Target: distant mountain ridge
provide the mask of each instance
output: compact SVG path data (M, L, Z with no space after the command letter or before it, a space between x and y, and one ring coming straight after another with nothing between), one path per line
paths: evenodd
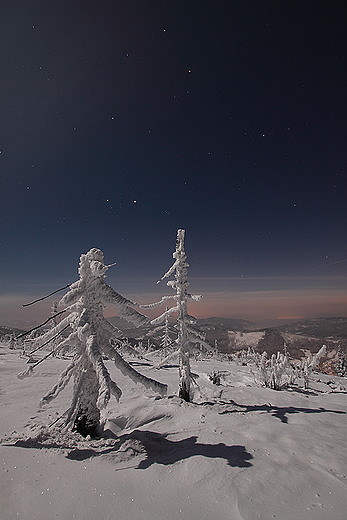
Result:
M284 332L307 335L320 338L333 336L347 339L347 317L334 317L332 318L319 318L301 321L290 324L288 324L277 327L277 329Z
M276 327L268 327L260 329L250 329L250 323L245 322L244 328L235 328L227 330L220 325L213 330L206 331L211 341L213 334L217 340L219 350L230 353L251 347L261 352L265 351L270 355L279 351L283 351L285 345L291 357L299 359L303 356L304 352L308 350L313 353L318 351L323 344L327 345L329 351L336 350L340 346L345 352L347 349L347 317L325 318L322 317L283 325ZM206 328L207 320L201 328ZM211 323L216 323L215 317Z
M213 346L217 345L218 350L225 353L232 353L250 347L261 352L265 350L270 355L284 350L284 344L291 356L299 359L303 356L305 351L317 352L323 344L327 344L328 350L336 350L340 345L343 351L347 349L347 317L329 318L320 318L301 321L276 327L269 327L255 330L253 322L241 319L211 317L197 320L193 327L205 333L208 342ZM118 317L108 318L112 323L122 330L126 337L145 340L150 339L156 347L160 346L163 333L162 327L155 328L148 326L137 329L128 324ZM171 334L174 339L174 323L171 323Z
M241 319L228 318L214 317L210 317L208 318L196 319L196 324L199 326L212 326L224 328L226 327L230 329L243 330L248 330L254 327L253 323L249 321Z
M215 317L196 319L194 327L206 334L206 339L212 346L216 346L220 352L231 354L249 347L261 352L265 350L269 355L283 350L285 345L291 357L299 359L304 355L305 351L317 352L323 344L327 345L329 351L336 351L340 346L345 352L347 348L347 317L319 318L299 321L294 323L254 330L252 322L241 319ZM154 327L150 325L136 328L124 320L118 317L107 318L111 323L122 331L124 338L128 338L131 344L136 345L139 341L151 343L156 348L160 348L164 332L164 326ZM0 338L13 334L17 335L22 331L8 327L0 326ZM175 322L171 322L169 335L173 341L176 337Z

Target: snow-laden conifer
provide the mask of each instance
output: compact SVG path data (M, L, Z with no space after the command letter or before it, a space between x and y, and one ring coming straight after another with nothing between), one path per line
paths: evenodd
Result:
M190 389L192 378L190 367L190 342L204 341L198 337L198 332L191 327L191 319L188 314L187 309L187 304L188 300L198 301L203 297L200 295L193 295L188 292L188 288L187 271L188 265L184 248L184 244L185 230L181 229L177 230L176 248L173 254L174 262L170 268L157 283L174 274L175 279L167 281L167 285L177 292L174 296L163 296L160 301L152 304L140 306L143 308L152 308L165 303L172 298L176 303L172 308L167 308L163 314L150 322L155 325L160 324L172 314L177 312L177 318L178 336L177 340L179 365L179 385L178 396L189 402L191 398Z
M335 367L335 371L337 376L343 377L347 375L347 359L346 355L342 350L340 346L337 353L338 357Z
M169 318L167 314L165 317L165 319L164 332L161 343L162 348L164 349L169 346L172 342L169 332ZM166 311L168 311L168 307L166 307Z
M326 353L326 345L323 345L317 353L312 356L311 354L304 360L301 362L301 366L299 367L299 371L304 380L304 388L307 389L309 388L309 379L312 372L319 364L320 360Z
M88 253L80 255L79 280L70 285L70 289L60 301L58 305L67 305L65 311L69 314L50 330L35 340L34 345L36 351L54 339L59 338L55 351L60 351L67 348L73 352L73 359L52 389L41 399L41 404L50 403L65 387L73 376L73 395L70 407L65 414L65 427L71 427L83 435L95 436L99 428L100 418L100 411L106 407L112 394L118 401L122 393L111 377L104 363L103 355L113 360L120 371L134 381L163 395L167 392L167 386L142 375L132 368L121 356L111 341L119 336L120 331L104 318L103 311L106 304L111 304L116 307L119 315L137 326L148 323L150 319L134 309L137 304L119 294L104 281L105 273L108 268L104 263L102 251L93 247ZM35 365L17 377L22 378L30 374ZM38 364L55 352L52 351L35 364ZM61 334L68 329L70 334L66 337Z

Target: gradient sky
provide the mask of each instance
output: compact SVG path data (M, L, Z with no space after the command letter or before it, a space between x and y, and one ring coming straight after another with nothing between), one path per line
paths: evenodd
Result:
M0 243L0 325L30 326L45 317L51 301L22 311L21 304L76 280L79 256L94 246L104 250L106 263L118 262L108 273L108 284L143 303L171 290L154 282L171 266L177 228L185 228L191 292L203 293L205 299L188 310L199 317L215 315L264 321L347 314L346 190L347 186L346 127L347 58L345 2L307 1L87 1L63 0L27 2L11 0L0 3Z

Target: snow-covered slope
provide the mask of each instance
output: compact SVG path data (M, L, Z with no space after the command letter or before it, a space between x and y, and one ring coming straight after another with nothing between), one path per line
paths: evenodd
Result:
M345 393L333 393L330 386L321 381L312 384L312 389L305 392L299 387L292 390L279 392L255 386L249 368L214 360L192 363L192 371L199 375L193 403L186 403L174 396L177 390L177 367L156 370L150 363L136 361L136 369L169 385L168 397L161 398L149 393L118 372L111 362L106 361L114 379L124 392L120 403L112 399L104 415L108 439L88 441L74 434L61 432L56 424L46 428L67 409L72 389L68 387L45 409L38 409L38 401L50 388L68 361L54 357L38 366L31 378L20 381L15 376L27 367L24 359L19 359L18 352L0 346L1 387L0 460L1 517L5 519L37 520L56 519L168 520L242 520L264 519L337 520L344 519L347 507L347 405ZM208 376L213 371L219 371L222 377L220 386L213 385Z
M260 340L264 338L265 334L265 331L242 332L236 331L229 331L228 334L229 334L230 344L236 349L246 349L249 347L257 347Z

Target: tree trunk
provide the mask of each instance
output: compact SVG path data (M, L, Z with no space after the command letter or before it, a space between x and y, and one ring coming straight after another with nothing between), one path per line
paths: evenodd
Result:
M186 385L186 381L182 381L179 387L178 397L186 401L186 402L190 402L190 393L187 383Z
M98 437L100 422L100 412L96 405L99 391L99 384L96 373L91 363L89 361L87 371L84 372L82 388L81 387L78 406L78 410L73 427L73 431L76 431L84 437L89 436L93 438ZM75 382L76 386L79 382Z
M180 364L179 371L179 385L178 396L187 402L190 402L190 388L191 376L189 358L188 356L184 355L180 352L180 356L179 363Z

